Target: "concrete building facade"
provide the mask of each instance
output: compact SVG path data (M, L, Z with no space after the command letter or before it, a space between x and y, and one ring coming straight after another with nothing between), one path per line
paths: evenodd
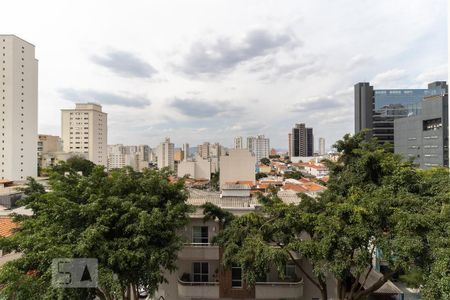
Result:
M314 150L314 137L312 128L307 128L304 123L300 123L295 125L292 129L292 133L290 135L290 147L289 151L290 153L290 157L300 157L313 156Z
M256 157L246 149L229 149L229 155L225 155L221 156L219 164L220 164L220 185L222 188L225 184L240 181L245 181L255 183L255 175Z
M241 149L245 148L243 144L243 137L241 136L237 136L239 137L235 137L234 142L234 149Z
M437 95L425 97L422 102L422 109L419 115L394 120L394 149L395 153L400 154L406 159L411 159L417 167L426 169L438 166L449 166L449 139L448 104L448 93L444 95Z
M1 122L0 131L0 179L17 180L25 180L29 176L36 177L38 160L37 153L38 131L37 133L38 121L38 62L35 56L35 46L13 35L0 35L0 86L0 118Z
M422 101L423 97L434 95L440 95L445 92L446 86L445 82L438 82L430 83L427 89L376 89L367 82L361 82L354 85L355 115L355 133L359 132L364 129L370 129L368 137L375 137L381 143L389 142L394 144L394 120L406 117L420 114Z
M208 159L202 159L199 155L192 161L181 161L178 165L177 172L177 176L181 178L182 177L187 176L194 179L199 180L210 180L212 171L211 166L211 161Z
M318 140L319 144L319 150L318 154L321 155L325 155L325 138L320 137Z
M172 170L175 170L174 155L174 144L170 142L170 138L166 138L165 141L160 144L156 149L155 153L157 160L157 165L158 169L161 169L167 167Z
M65 152L81 153L87 155L88 159L98 165L102 165L106 167L108 163L107 142L107 137L108 133L107 126L107 114L102 111L102 106L94 103L77 103L75 109L61 109L61 116L63 148Z

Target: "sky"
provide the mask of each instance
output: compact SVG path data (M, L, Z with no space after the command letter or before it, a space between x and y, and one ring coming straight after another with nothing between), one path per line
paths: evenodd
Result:
M147 144L154 147L168 136L178 146L186 142L194 146L205 141L218 142L226 146L233 146L235 136L252 136L263 134L270 139L272 148L287 149L287 136L295 123L304 123L313 128L316 148L320 137L324 137L328 148L345 134L354 132L353 84L368 80L377 88L424 88L429 82L447 79L447 1L443 0L275 0L185 0L173 1L135 0L131 1L101 0L54 1L46 0L1 0L0 33L17 35L36 46L36 56L39 61L39 133L60 135L60 109L74 107L77 102L97 102L108 115L108 144Z

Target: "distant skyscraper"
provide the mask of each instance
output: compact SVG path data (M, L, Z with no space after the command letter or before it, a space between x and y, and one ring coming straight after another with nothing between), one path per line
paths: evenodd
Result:
M182 145L182 149L184 153L184 160L187 160L190 154L189 151L189 144L187 143L185 143Z
M62 136L64 151L67 152L81 153L87 156L89 160L99 165L107 166L107 114L103 112L101 105L90 103L77 103L75 109L61 109L62 115Z
M37 156L38 134L37 130L38 80L38 62L35 57L35 46L13 35L0 35L0 51L2 59L0 61L1 86L0 93L0 112L2 116L2 125L0 129L1 136L0 159L0 179L19 180L25 180L28 176L37 177L37 165L38 161Z
M210 157L210 144L209 142L205 142L202 144L197 146L197 154L204 159L206 159Z
M314 145L313 128L306 128L305 123L301 123L295 125L290 136L291 140L290 152L292 157L302 157L313 156L314 150Z
M369 137L372 136L377 138L380 143L389 142L394 143L394 120L396 119L420 114L422 101L424 97L432 95L439 95L445 92L442 82L433 83L428 85L428 89L394 89L376 90L367 82L361 82L354 85L355 99L355 132L359 132L364 129L370 129Z
M163 168L168 167L172 170L174 170L174 144L170 142L170 138L166 138L164 142L159 145L158 146L156 150L157 163L158 169L162 169Z
M234 149L244 149L243 141L243 137L241 136L237 137L235 137L234 142Z
M270 154L270 140L263 135L258 135L256 139L254 140L255 142L254 153L258 162L263 158L268 158Z
M177 147L174 151L174 161L176 162L180 162L184 160L184 153L182 149L178 148Z
M289 157L292 157L293 150L292 147L292 133L288 133L288 153Z
M324 155L325 153L325 139L321 137L318 139L319 143L319 155Z
M247 137L246 142L246 149L247 149L252 153L254 154L255 152L255 141L256 139L257 138L249 136L251 137Z

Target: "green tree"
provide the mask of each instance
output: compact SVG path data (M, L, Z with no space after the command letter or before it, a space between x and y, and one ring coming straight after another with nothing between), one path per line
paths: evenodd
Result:
M285 172L283 177L286 179L295 179L297 180L305 176L299 171L287 171L289 172Z
M89 176L92 172L96 165L92 162L88 160L81 156L73 156L66 161L62 161L60 162L56 165L50 168L49 172L57 172L61 174L63 174L66 172L81 172L85 176Z
M268 166L270 165L270 159L265 157L263 158L261 158L260 162L265 165Z
M256 181L257 180L258 180L262 178L268 177L269 176L265 173L264 173L259 172L255 174Z
M211 190L215 191L219 191L220 189L220 173L219 171L211 174L210 185Z
M270 265L275 264L280 271L288 261L295 263L309 281L320 290L323 299L328 299L327 278L331 275L337 282L335 293L339 299L355 300L363 299L379 288L397 272L412 272L419 269L423 270L426 282L431 282L432 278L439 279L440 287L433 289L431 283L426 286L427 299L448 299L448 252L449 246L448 231L448 194L439 185L448 183L448 171L441 171L443 175L438 183L432 181L436 176L414 169L409 162L404 162L385 147L379 145L375 140L365 141L365 131L353 136L347 135L334 146L342 155L337 162L326 162L330 170L328 189L315 199L303 194L299 205L284 203L277 195L275 190L267 195L260 195L259 200L263 205L262 210L234 218L217 237L216 241L223 249L223 262L225 266L242 265L245 280L251 285L269 270ZM367 287L367 276L373 267L372 260L376 249L389 264L389 270L376 282ZM303 257L311 264L313 273L306 272L299 260L295 259L294 252ZM204 210L210 218L214 216L212 208ZM439 231L446 229L446 238L439 238ZM444 269L447 275L442 278Z
M177 230L186 224L190 208L186 203L187 195L182 181L170 183L168 178L169 172L147 170L142 173L135 172L130 168L119 169L108 174L104 172L103 167L95 167L89 176L81 176L71 169L68 174L53 172L50 178L51 191L46 193L41 186L30 180L27 192L32 196L28 198L28 207L33 209L34 214L30 217L16 216L14 220L20 224L20 229L12 236L0 240L0 248L19 251L23 253L22 257L5 265L0 271L0 296L14 299L92 299L95 295L102 299L129 299L132 294L137 295L137 287L142 284L151 294L164 280L164 270L173 271L178 252L182 245L181 237L177 234ZM100 285L98 289L57 289L51 286L51 260L60 257L86 257L97 258L99 262Z

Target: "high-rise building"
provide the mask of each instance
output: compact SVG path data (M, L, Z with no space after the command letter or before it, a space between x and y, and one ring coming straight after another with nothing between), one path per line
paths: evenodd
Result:
M184 143L182 146L182 150L184 154L184 160L187 160L190 154L189 151L189 145L188 143Z
M254 140L254 154L258 162L263 158L269 158L270 152L270 140L263 135L258 135Z
M235 137L234 142L234 149L244 149L243 141L243 137L241 136L237 136L239 137Z
M182 149L180 148L176 148L174 151L174 161L176 162L180 162L184 160L184 153Z
M291 157L306 157L313 156L314 150L314 145L313 128L307 128L304 123L300 123L295 125L290 136L290 149Z
M248 149L251 153L255 154L255 143L256 137L255 137L249 136L251 137L247 137L246 142L246 149Z
M377 138L380 143L390 142L394 143L394 120L396 119L420 114L422 101L424 97L432 95L439 95L445 92L444 82L437 82L429 84L427 89L388 89L376 90L367 82L361 82L354 85L355 111L355 133L359 132L364 129L371 130L367 136Z
M2 59L0 61L1 86L0 93L0 111L2 118L0 131L1 135L0 154L0 179L19 180L25 180L28 176L37 177L37 152L38 134L37 130L38 124L37 118L38 112L38 62L35 56L35 46L13 35L0 35L0 51Z
M395 153L400 154L406 159L411 159L417 167L426 169L438 166L449 166L449 138L448 101L448 92L442 95L427 96L422 101L422 111L417 115L394 120L394 147ZM441 87L446 88L443 84Z
M209 142L205 142L202 144L197 146L197 153L202 159L206 159L210 157L210 144Z
M319 143L319 155L324 155L325 153L325 139L321 137L318 139Z
M292 147L292 133L288 133L288 156L291 157L292 157L293 150Z
M174 160L174 144L170 142L170 138L166 138L164 142L162 143L156 148L156 152L157 162L158 169L161 169L167 167L173 170L175 169Z
M219 143L215 143L210 145L209 150L210 158L219 158L222 154L222 148L223 148Z
M65 152L83 153L87 156L89 160L99 165L107 166L107 114L102 111L102 106L94 103L77 103L75 109L62 109L62 137L64 149Z

